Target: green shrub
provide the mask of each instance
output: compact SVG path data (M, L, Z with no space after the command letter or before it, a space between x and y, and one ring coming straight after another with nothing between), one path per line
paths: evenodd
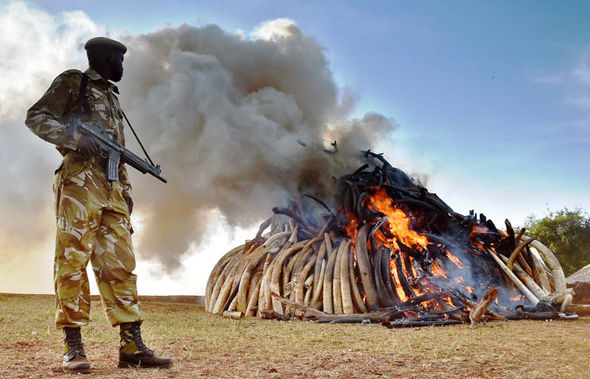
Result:
M579 208L572 210L565 208L556 212L550 211L546 216L541 219L537 219L534 215L529 216L525 224L528 234L542 242L554 252L562 265L566 276L571 274L586 265L590 264L590 216L583 210Z

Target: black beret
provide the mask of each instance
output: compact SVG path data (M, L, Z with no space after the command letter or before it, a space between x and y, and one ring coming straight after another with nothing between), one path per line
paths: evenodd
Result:
M96 37L87 41L84 47L87 50L94 47L110 47L120 51L124 54L127 50L127 47L123 44L115 40L104 37Z

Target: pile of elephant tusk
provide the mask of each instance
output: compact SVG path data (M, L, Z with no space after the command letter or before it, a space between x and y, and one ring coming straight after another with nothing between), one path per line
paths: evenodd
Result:
M590 305L572 304L573 292L566 287L564 273L554 254L540 242L525 235L524 228L516 234L507 219L505 230L500 230L484 216L471 212L467 217L456 213L438 197L392 166L380 155L368 151L363 154L367 163L354 172L339 179L338 192L332 207L312 194L300 194L287 208L273 208L273 215L261 225L256 237L233 249L220 259L211 272L206 288L205 307L207 311L231 318L252 317L286 320L294 318L335 323L380 323L388 327L397 327L470 323L472 327L483 321L513 319L570 319L590 312Z

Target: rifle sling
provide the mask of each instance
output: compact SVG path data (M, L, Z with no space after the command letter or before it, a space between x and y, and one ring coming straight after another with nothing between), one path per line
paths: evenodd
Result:
M135 137L143 151L147 158L151 165L156 166L150 157L139 138L131 124L126 115L124 111L121 110L122 114L123 114L124 118L132 131Z
M90 110L86 96L87 86L89 77L86 73L82 73L82 77L76 104L76 114L80 115L84 114L88 115L90 114Z
M77 100L76 105L76 114L80 115L85 114L90 115L90 110L86 96L87 85L89 78L86 73L82 73L82 77ZM148 160L153 166L156 166L150 157L143 145L137 134L131 124L124 111L121 108L121 112L125 120L129 126Z

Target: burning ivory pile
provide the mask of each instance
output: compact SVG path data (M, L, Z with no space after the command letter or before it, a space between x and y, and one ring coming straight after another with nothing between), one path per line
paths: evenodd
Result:
M254 316L284 320L294 317L325 322L379 322L387 326L441 325L497 319L548 319L577 317L572 311L587 311L588 306L571 305L573 292L567 289L563 271L554 254L541 243L525 235L524 228L516 234L506 219L506 230L500 230L489 220L472 212L467 217L456 213L434 194L414 182L403 172L393 167L381 156L368 151L363 155L367 163L352 174L339 178L336 205L332 208L315 196L306 193L293 202L289 208L273 208L274 215L262 224L255 238L227 253L212 270L206 288L206 311L233 317Z

